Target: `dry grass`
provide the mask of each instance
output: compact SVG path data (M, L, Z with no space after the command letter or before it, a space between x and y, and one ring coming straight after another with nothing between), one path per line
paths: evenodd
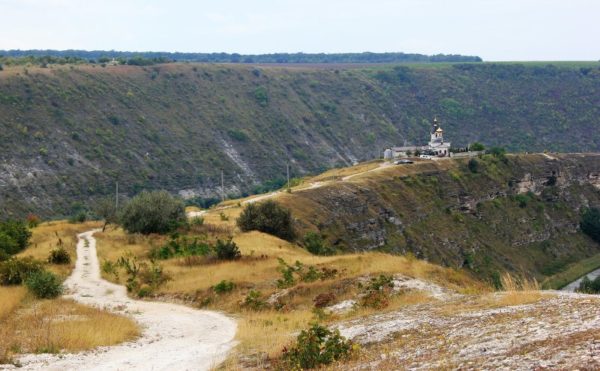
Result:
M391 296L388 305L384 308L380 309L368 307L361 307L342 316L344 318L348 318L365 317L377 314L380 314L399 310L404 307L422 304L438 302L437 300L425 292L417 291L410 291L397 294Z
M279 355L283 347L289 343L300 329L306 328L314 317L310 311L296 311L285 313L277 311L270 310L258 312L241 312L242 317L238 322L238 330L236 338L240 343L237 350L243 354L256 354L265 353L272 357Z
M355 297L359 291L355 279L365 275L401 273L408 276L435 282L449 289L472 292L488 292L489 288L463 272L438 266L410 257L398 256L381 253L371 253L330 256L316 256L297 246L281 239L257 231L242 233L238 231L234 238L244 257L236 261L188 264L181 257L160 262L172 280L158 290L158 294L179 297L183 295L201 302L210 297L208 308L226 311L238 317L237 354L253 356L261 368L260 360L266 357L276 357L301 329L305 328L315 317L313 299L319 294L327 292L335 293L336 302ZM272 309L255 312L246 310L240 305L251 288L261 291L263 301L279 290L276 286L276 280L282 277L278 269L278 257L291 264L297 260L307 265L338 270L339 275L332 279L307 283L300 282L289 290L288 295L284 297L284 309L276 311ZM152 236L148 237L140 236L129 237L120 229L112 229L104 233L98 233L98 248L101 259L117 260L125 251L131 251L143 259L150 247L160 245L166 241L166 237ZM433 298L425 293L411 291L391 297L390 305L383 311L399 310L403 307L434 302ZM238 208L227 209L228 220L221 220L218 210L211 210L205 217L205 223L223 226L233 225ZM215 295L210 288L223 280L233 281L237 286L232 293ZM344 319L371 315L382 311L374 309L360 309L343 316ZM239 366L236 354L226 362L226 369L235 369ZM329 321L342 319L334 316Z
M279 264L277 258L281 258L290 264L298 260L305 264L336 269L344 274L340 278L356 277L367 274L399 273L436 282L448 288L460 291L484 291L488 288L463 272L438 266L420 260L380 253L370 253L333 256L316 256L299 247L281 239L259 232L253 232L237 234L234 238L245 258L239 260L200 265L187 265L179 259L172 259L161 262L167 272L173 279L159 291L163 293L194 293L199 290L205 290L225 279L241 285L250 285L260 289L274 289L274 282L281 276L277 269ZM97 234L98 242L98 253L101 261L105 259L115 261L127 251L131 251L140 258L145 258L147 253L152 246L160 246L166 241L166 237L152 236L128 236L120 229L112 229L104 233Z
M0 354L13 353L31 352L38 353L56 353L62 351L78 351L92 349L101 346L113 345L135 339L139 334L139 330L134 321L126 317L110 313L106 311L78 304L70 300L56 299L57 300L32 301L22 308L14 313L2 323L0 331Z
M508 273L504 273L501 278L501 282L503 286L503 291L477 296L472 296L465 300L447 303L442 305L435 309L437 313L447 316L453 316L461 313L512 306L532 304L553 297L552 294L541 292L538 284L535 279L530 279L524 276L514 276Z
M0 323L7 317L19 306L26 295L27 291L24 287L20 286L0 286Z
M501 281L502 285L504 291L512 292L521 291L536 291L540 289L539 285L537 280L528 278L524 276L514 276L508 273L504 273L501 277Z
M309 180L309 182L320 181L336 180L340 180L341 178L362 173L371 170L378 168L383 163L380 161L371 161L373 162L362 163L354 166L335 169L329 170Z

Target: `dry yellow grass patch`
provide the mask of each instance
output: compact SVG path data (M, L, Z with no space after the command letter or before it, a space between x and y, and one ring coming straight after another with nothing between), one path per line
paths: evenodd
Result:
M24 287L20 286L0 286L0 323L8 316L19 306L26 295L27 291Z
M69 300L57 299L56 300L34 301L11 316L2 324L0 331L0 354L7 349L13 353L30 352L41 352L78 351L116 344L135 339L139 334L139 330L134 321L126 317L114 314L98 309L81 305Z
M470 298L466 300L450 302L432 309L438 314L446 316L453 316L465 313L505 307L510 306L533 304L543 300L550 299L554 295L540 291L511 291L507 292L498 292Z
M462 313L481 310L512 306L532 304L553 297L554 295L539 290L539 285L535 279L530 279L524 276L514 276L508 273L504 273L501 278L501 282L503 287L503 291L483 295L475 297L471 297L466 300L444 304L434 310L443 315L450 316Z
M544 293L540 291L510 291L493 297L490 301L492 305L499 307L521 305L531 304L536 303L540 301L545 298L549 298L553 296L552 294Z
M196 206L189 206L185 207L185 213L194 212L198 212L202 210L202 209Z
M203 265L189 266L182 265L179 258L159 262L173 279L158 291L164 293L190 293L207 289L223 280L228 280L237 283L248 283L260 289L274 289L276 280L282 276L277 270L279 263L277 258L281 258L291 265L297 260L307 265L323 266L336 269L343 274L339 278L349 278L363 275L384 273L388 274L401 273L408 276L434 281L445 287L459 291L481 292L489 289L463 272L439 266L409 257L391 255L383 253L371 253L329 256L316 256L293 244L262 232L253 231L246 233L239 233L234 238L245 258L236 261L218 262ZM106 232L97 234L98 243L97 247L101 263L105 259L115 261L126 252L130 251L140 258L145 258L149 250L154 246L160 246L166 242L166 237L156 236L127 235L122 229L111 229ZM219 223L230 223L229 221Z
M215 209L211 210L204 215L203 214L204 223L219 225L224 225L229 226L233 228L236 226L236 220L239 216L243 209L243 207L236 207L238 206L221 209Z
M353 175L361 173L378 168L383 163L377 160L372 162L362 163L354 166L341 168L337 169L332 169L325 172L315 177L310 179L309 182L321 181L334 180L340 179L344 177Z
M342 316L342 318L350 318L363 317L395 311L404 307L421 304L438 302L437 300L424 292L418 291L409 291L404 293L395 294L390 297L389 303L386 307L379 309L367 307L360 307Z
M238 353L249 354L265 353L272 357L279 356L283 347L290 343L298 331L307 327L314 318L313 314L309 311L295 311L286 313L270 310L266 311L254 312L245 312L241 313L242 317L238 321L238 330L235 338L240 342L237 349Z

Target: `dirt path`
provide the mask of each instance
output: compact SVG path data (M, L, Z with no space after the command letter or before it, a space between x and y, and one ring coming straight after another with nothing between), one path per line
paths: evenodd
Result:
M241 205L244 205L259 202L268 199L273 198L285 192L286 191L275 191L273 192L256 196L248 199L241 202ZM394 165L384 162L377 167L376 168L353 174L341 178L341 181L348 181L353 178L357 176L376 171L377 171ZM306 187L298 189L297 192L319 188L330 183L325 181L315 181L317 182L312 182ZM187 213L188 218L201 217L206 214L209 210L202 210L200 211L192 211ZM224 206L216 209L217 210L221 210L231 208L235 206Z
M570 292L574 292L578 289L580 284L583 279L583 278L587 276L590 280L594 280L596 278L600 276L600 269L591 272L587 274L572 282L560 290L563 291Z
M228 351L235 345L233 339L236 332L236 323L229 318L216 312L196 310L185 306L166 303L133 300L127 296L125 287L101 279L94 234L100 230L94 230L78 235L77 258L75 270L65 283L68 292L66 296L84 304L108 309L114 312L129 315L139 323L142 328L142 336L136 341L112 347L105 347L92 351L75 354L53 355L29 355L22 357L20 361L26 370L77 370L81 369L92 370L205 370L223 361Z

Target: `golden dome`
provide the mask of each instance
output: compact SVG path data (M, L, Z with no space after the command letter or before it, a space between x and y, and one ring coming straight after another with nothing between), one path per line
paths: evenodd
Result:
M437 132L441 133L444 131L440 128L442 127L438 127L436 131Z

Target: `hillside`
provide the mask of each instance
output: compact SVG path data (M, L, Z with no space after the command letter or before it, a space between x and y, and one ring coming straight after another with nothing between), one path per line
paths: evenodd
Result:
M342 251L386 251L403 254L411 253L419 258L452 267L464 267L480 277L496 283L503 271L533 275L540 281L566 269L572 264L600 253L600 245L579 231L581 207L600 206L600 155L537 155L487 156L476 159L477 166L467 166L467 160L422 161L411 165L390 166L363 173L345 180L332 171L318 178L328 182L317 188L279 195L278 200L291 209L301 228L301 235L310 230L317 231L324 236L332 247Z
M112 193L116 179L123 193L130 195L147 188L161 188L190 197L219 198L220 168L224 169L227 194L240 194L260 190L262 184L281 185L288 160L293 177L376 157L384 147L408 142L419 143L427 139L428 121L437 114L453 144L459 146L476 140L491 145L505 145L512 151L599 151L600 135L596 129L600 107L600 71L597 64L461 64L390 66L307 65L294 67L173 63L146 67L83 65L37 67L5 66L0 75L0 210L6 215L23 215L30 211L45 216L70 215L95 197Z

